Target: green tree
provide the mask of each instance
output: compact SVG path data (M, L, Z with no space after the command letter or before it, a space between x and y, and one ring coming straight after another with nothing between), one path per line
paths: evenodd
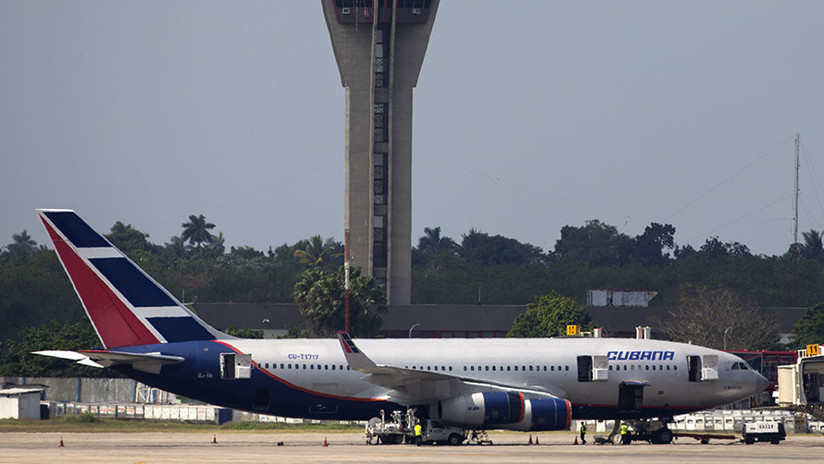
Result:
M184 230L181 236L184 242L188 242L197 247L201 247L205 244L210 244L214 242L216 237L211 234L210 230L215 228L214 224L206 222L204 215L198 215L200 216L190 215L189 218L189 222L186 222L181 225Z
M592 323L591 318L583 306L575 302L572 298L566 297L553 290L550 294L537 297L534 302L528 304L525 312L517 316L510 331L508 332L507 337L520 338L529 338L552 337L566 334L566 325L580 325L584 331L592 330Z
M554 251L555 258L561 261L581 261L593 266L619 266L628 262L632 247L632 240L629 236L619 233L616 227L602 223L598 220L588 220L584 227L564 226L561 230L561 237L556 243Z
M436 227L432 228L426 227L424 229L424 236L419 238L418 247L417 247L419 251L427 255L435 255L441 253L454 253L460 248L456 242L449 237L441 236L441 227Z
M254 339L264 339L264 334L262 330L248 329L240 329L235 326L230 326L226 328L225 333L229 335L241 338Z
M12 236L13 242L6 247L11 258L24 261L27 260L30 255L38 251L37 244L28 234L26 229L19 234L13 234Z
M345 323L344 282L345 276L343 267L336 272L328 272L318 268L310 268L302 273L295 284L293 296L299 310L306 320L310 332L317 337L327 337L338 331L343 330ZM380 328L382 320L378 314L386 311L384 293L372 276L361 276L359 268L355 267L350 270L350 331L353 336L369 337L375 335Z
M790 346L796 349L802 349L811 344L819 344L824 343L824 303L819 303L807 309L801 319L794 325L792 333L790 337Z
M115 246L126 254L130 254L136 252L155 252L159 251L159 247L150 243L148 240L149 235L139 231L130 225L127 225L118 220L112 227L109 234L105 237L112 242Z
M670 311L665 319L661 321L662 332L674 341L686 342L717 349L777 349L779 338L775 319L758 312L755 304L728 288L717 288L713 289L699 285L686 284L681 286L678 305Z
M521 266L544 263L545 256L540 248L527 243L523 244L514 239L496 235L494 237L471 228L468 234L464 234L459 251L460 255L467 264L481 266L512 264Z
M101 344L88 320L84 318L76 321L59 322L52 320L36 327L21 330L19 340L5 340L0 355L0 374L8 376L46 377L75 377L79 376L94 377L112 376L113 372L102 369L83 366L65 360L31 354L33 351L48 350L76 350L89 349Z
M667 249L673 249L675 245L674 240L675 228L669 224L662 225L657 223L651 223L645 230L643 234L636 237L633 241L637 261L644 265L658 266L667 264L669 261L669 254L663 250Z
M801 256L806 259L817 260L824 260L824 242L822 242L822 232L811 229L810 231L802 233L804 243L799 245L799 251Z
M323 267L331 262L334 254L335 242L331 237L325 240L319 235L315 235L303 244L303 247L295 250L294 255L300 262L310 267Z

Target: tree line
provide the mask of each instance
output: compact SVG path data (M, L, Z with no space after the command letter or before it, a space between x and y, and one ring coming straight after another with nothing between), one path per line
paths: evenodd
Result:
M675 307L682 303L685 288L725 289L741 297L749 307L780 306L812 307L824 300L824 249L821 232L813 230L803 233L803 243L789 245L787 253L777 256L753 255L745 244L722 241L713 236L698 248L675 244L673 225L652 223L638 237L620 233L616 227L593 219L580 227L564 226L553 250L547 250L515 239L471 229L458 240L442 235L439 227L426 228L412 251L412 304L532 304L539 298L556 292L582 306L588 289L647 289L659 291L651 305ZM322 292L338 292L342 284L343 243L318 236L261 251L248 246L226 249L224 236L202 215L191 215L181 226L181 233L162 245L152 243L148 235L118 220L105 236L183 302L297 302L306 306L309 333L320 336L339 326L340 315L310 311L321 301L329 301L329 307L341 308L342 300L324 296ZM35 242L25 231L12 235L12 243L0 249L0 340L24 338L20 330L35 328L51 320L76 321L84 319L83 310L53 251ZM374 292L375 281L360 275L365 293L358 310L363 311L362 334L367 334L379 327L379 313L369 313L369 308L382 308L382 296Z

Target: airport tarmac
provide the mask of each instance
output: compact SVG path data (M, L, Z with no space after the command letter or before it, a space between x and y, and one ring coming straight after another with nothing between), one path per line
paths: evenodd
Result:
M627 446L613 445L572 445L576 435L569 433L532 434L540 444L528 445L529 434L502 432L489 433L494 445L437 446L387 445L365 446L361 433L340 433L222 432L218 430L215 434L194 432L190 433L0 433L0 463L79 463L86 464L135 463L147 464L170 463L299 463L309 462L342 463L390 462L405 463L468 463L477 464L557 462L661 463L743 463L820 462L824 453L824 438L820 435L793 435L779 445L760 443L749 445L722 439L703 445L690 438L682 438L670 445L654 445L635 443ZM325 438L328 446L322 446ZM64 446L59 446L61 438Z

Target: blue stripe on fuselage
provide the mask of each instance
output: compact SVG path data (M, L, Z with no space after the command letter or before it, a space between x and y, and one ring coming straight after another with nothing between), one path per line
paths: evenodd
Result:
M256 368L252 372L252 379L220 379L220 353L234 353L229 347L217 342L207 341L197 341L122 348L118 350L140 353L157 352L186 358L185 363L163 366L160 376L136 371L127 366L113 366L114 370L148 385L211 404L246 411L288 417L309 417L334 420L367 420L378 415L381 409L389 411L406 408L387 401L339 397L317 394L297 388ZM269 408L265 410L252 408L257 389L269 389Z

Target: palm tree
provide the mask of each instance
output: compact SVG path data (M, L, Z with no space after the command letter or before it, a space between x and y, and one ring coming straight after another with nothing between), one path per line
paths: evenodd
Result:
M452 253L458 250L458 244L451 238L440 235L441 227L430 228L426 227L424 229L424 236L419 239L418 250L426 254L433 255L443 252L447 252Z
M332 257L331 251L334 245L334 241L331 237L324 241L320 234L311 237L303 249L296 249L294 255L300 262L306 264L310 267L316 267L321 266Z
M12 234L13 242L7 246L8 251L14 256L19 257L23 257L37 250L37 244L28 234L26 229L19 234Z
M799 251L802 257L813 260L820 260L824 259L824 243L822 240L822 236L824 232L818 231L811 229L810 231L802 233L804 243L799 245Z
M182 239L200 248L205 243L210 243L214 242L215 238L209 231L215 227L214 224L206 222L204 215L198 215L200 216L190 215L189 218L189 222L181 224L184 230L181 236Z

